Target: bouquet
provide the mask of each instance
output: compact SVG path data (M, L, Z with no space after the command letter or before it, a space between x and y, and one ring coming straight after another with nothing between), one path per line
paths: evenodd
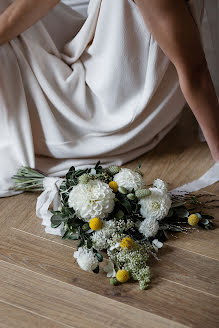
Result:
M37 213L44 221L50 232L61 235L63 239L79 240L78 249L74 253L74 257L81 269L90 272L99 273L101 262L107 257L103 268L112 285L117 285L132 280L139 282L140 289L144 290L148 287L151 277L150 269L147 263L151 255L157 258L158 251L173 232L186 232L198 227L205 229L214 229L213 217L204 213L202 208L212 208L215 200L202 201L204 194L179 193L175 194L168 191L167 183L159 179L154 180L153 185L148 186L143 178L141 162L135 170L113 166L104 169L98 161L94 168L89 168L76 170L74 166L70 168L64 179L47 177L42 172L23 166L13 178L14 182L13 190L32 191L43 191L37 202ZM49 205L53 202L53 209L49 209Z

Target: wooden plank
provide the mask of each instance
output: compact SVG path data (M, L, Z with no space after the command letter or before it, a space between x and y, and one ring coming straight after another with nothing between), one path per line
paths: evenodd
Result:
M36 200L36 196L40 194L37 193L24 193L11 197L4 198L0 198L0 225L1 223L0 235L4 235L10 228L16 225L19 225L23 220L28 221L32 216L37 217L35 216Z
M142 327L147 321L147 327L162 328L172 327L181 328L186 327L174 322L132 307L126 304L118 302L94 293L58 281L9 264L1 261L0 280L1 299L5 302L13 304L14 306L21 307L40 315L49 318L67 325L79 328L86 327L92 328L113 327L118 328L124 325L129 328L138 327Z
M216 293L215 288L215 281L218 271L218 262L213 260L204 261L197 254L197 258L188 253L181 251L177 257L178 250L173 249L167 254L168 260L165 264L165 254L160 262L151 268L154 275L150 289L146 291L140 291L137 283L128 283L118 287L111 287L102 269L98 276L82 271L72 259L73 249L56 244L46 240L39 239L28 234L23 234L19 231L14 231L6 242L1 241L0 258L3 260L31 270L39 273L66 283L70 286L74 285L83 289L135 307L187 325L193 323L195 328L195 321L207 323L206 311L210 311L212 323L216 321L217 306L219 298L215 297ZM200 305L195 308L192 317L188 315L191 308L191 298ZM179 298L182 299L174 305L174 300ZM188 314L185 318L185 312Z
M32 312L6 303L0 302L0 328L40 328L44 327L49 328L63 328L72 327L74 326L64 325L59 322L57 323L47 318L42 317Z
M13 230L9 237L0 243L0 259L26 267L36 272L42 273L66 282L71 283L73 278L79 277L84 274L78 267L73 258L73 253L76 249L77 242L72 242L72 247L66 247L60 244L52 243L44 239L38 238L32 235ZM178 248L173 248L165 245L159 254L160 262L156 261L151 258L150 263L153 275L160 278L165 278L177 283L187 286L212 295L219 296L218 272L219 272L219 262L214 260L197 255ZM95 291L99 282L98 278L96 282L96 276L85 273L84 278L85 283L84 288L87 288L86 283L86 279L92 279L92 286L91 291ZM107 278L103 274L102 281L106 288L110 288ZM97 289L101 294L101 289ZM65 263L64 268L62 263ZM76 283L79 281L76 278Z
M183 249L195 254L197 254L219 261L219 244L218 240L219 236L219 230L217 227L217 229L209 231L204 231L202 230L196 231L191 234L184 234L177 237L179 238L172 238L168 240L165 244L179 249Z
M151 268L154 280L157 276L162 279L167 279L176 283L208 293L219 297L219 261L215 261L206 257L191 253L179 248L174 248L169 246L165 244L163 248L158 251L159 262L153 258L149 259L149 264Z

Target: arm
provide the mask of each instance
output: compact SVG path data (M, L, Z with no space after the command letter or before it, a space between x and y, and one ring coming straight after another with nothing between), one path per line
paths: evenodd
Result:
M179 77L179 82L185 98L188 103L201 127L215 161L219 161L219 105L214 87L210 75L200 39L199 31L195 22L186 5L185 0L135 0L141 11L147 26L159 44L161 48L175 66Z
M34 24L41 18L48 13L49 10L57 4L60 0L15 0L0 16L0 46L5 43L11 40L19 35L27 29Z

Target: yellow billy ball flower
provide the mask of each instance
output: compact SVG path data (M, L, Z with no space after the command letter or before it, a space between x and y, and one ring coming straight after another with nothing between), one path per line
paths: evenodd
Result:
M129 273L125 270L118 270L116 274L116 277L119 282L124 283L128 281L129 279Z
M113 181L109 182L109 187L115 192L119 191L118 190L118 185L116 181Z
M95 231L99 230L101 229L103 224L101 220L99 218L95 217L96 218L92 218L89 223L90 228Z
M120 244L121 247L124 248L131 249L133 247L134 243L134 241L129 237L125 237L127 238L123 238Z
M198 224L199 220L199 218L197 214L192 214L188 217L188 221L189 225L194 226Z

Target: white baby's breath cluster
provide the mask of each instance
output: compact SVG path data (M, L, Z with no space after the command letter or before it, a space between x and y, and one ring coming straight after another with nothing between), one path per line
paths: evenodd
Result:
M114 220L110 220L108 221L104 221L102 229L94 232L91 238L94 248L98 250L106 249L109 245L109 240L114 232L115 232L115 226L116 228L115 222Z
M117 263L117 266L122 269L128 271L131 276L133 280L139 281L140 289L146 289L150 281L151 276L149 267L147 265L147 261L150 255L151 246L147 244L140 244L136 241L132 249L118 249L110 250L106 253L110 256L111 261Z
M95 180L90 180L87 184L83 184L79 183L75 186L74 186L72 190L69 194L69 198L68 202L70 207L74 209L77 216L83 220L89 222L91 218L96 217L101 219L106 218L108 214L112 212L114 208L115 202L114 203L115 194L109 186L108 184L97 179Z
M104 220L102 229L94 232L91 238L93 245L97 250L102 250L111 247L115 248L119 247L121 241L126 235L121 233L123 232L121 231L126 231L133 228L135 224L132 220L128 219L127 221L122 220L122 219L118 220L114 219L116 220L111 220L105 221Z

